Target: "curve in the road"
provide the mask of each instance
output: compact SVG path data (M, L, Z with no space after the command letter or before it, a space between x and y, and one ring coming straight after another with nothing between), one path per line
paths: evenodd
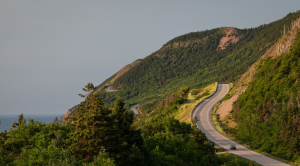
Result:
M104 89L109 92L115 92L119 90L114 90L113 91L112 86L109 86Z
M213 95L208 99L207 99L195 108L195 110L192 114L192 116L196 116L199 120L197 123L198 128L203 132L206 134L207 138L222 147L229 152L243 157L257 162L263 165L283 166L287 166L288 164L283 163L279 161L272 159L253 151L241 145L236 142L231 140L218 132L213 125L210 118L210 114L215 104L216 104L222 99L223 99L228 92L230 88L231 87L227 84L218 84L218 86L217 90L214 95ZM237 150L230 150L230 145L236 145Z
M134 114L135 115L139 114L137 110L138 104L131 106L130 108Z

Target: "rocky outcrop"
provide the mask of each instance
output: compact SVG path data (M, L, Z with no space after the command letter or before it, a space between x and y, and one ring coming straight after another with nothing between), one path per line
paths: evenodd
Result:
M75 106L69 109L65 114L61 116L61 120L62 119L66 120L68 118L70 114L74 112L78 105L75 105Z
M69 109L65 114L61 116L61 119L67 119L71 112Z
M237 29L230 27L228 28L224 28L224 33L225 31L226 36L221 38L219 42L219 46L216 48L221 50L226 49L226 47L230 44L235 44L241 39L242 35L239 34L237 30Z

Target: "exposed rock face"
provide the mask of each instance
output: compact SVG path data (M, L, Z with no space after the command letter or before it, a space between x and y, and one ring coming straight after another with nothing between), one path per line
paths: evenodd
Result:
M166 54L163 52L172 49L188 47L190 47L193 45L201 44L202 43L206 43L209 38L209 36L207 36L205 37L192 40L176 42L168 44L162 47L157 54L155 54L156 57L161 58L165 56ZM223 30L226 36L221 38L218 45L217 49L223 50L224 49L230 44L235 44L244 36L240 34L237 29L232 27L227 27L229 28L224 28L220 29Z
M70 115L71 111L69 109L65 114L61 116L61 119L65 119Z
M228 28L224 28L224 29L226 36L221 38L219 42L219 47L218 45L217 49L222 49L220 50L226 49L226 47L230 44L235 44L241 39L242 35L239 34L237 30L237 29L230 27Z
M61 119L65 119L64 120L68 118L71 113L74 112L78 105L75 105L75 106L69 109L65 114L61 116Z

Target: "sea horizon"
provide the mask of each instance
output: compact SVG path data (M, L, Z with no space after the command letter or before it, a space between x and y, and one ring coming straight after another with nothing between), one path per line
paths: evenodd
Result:
M7 133L11 127L12 129L12 125L13 123L18 121L18 117L20 114L13 113L9 114L10 113L2 114L1 112L0 117L0 122L1 120L0 127L0 132L4 132L6 129ZM32 119L35 121L43 122L46 124L52 123L55 118L61 119L61 116L64 114L25 114L23 113L24 118L28 123L28 119Z

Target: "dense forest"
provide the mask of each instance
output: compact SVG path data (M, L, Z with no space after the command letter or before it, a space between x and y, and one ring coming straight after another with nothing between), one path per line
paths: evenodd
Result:
M112 93L101 90L99 94L106 102L111 103L120 95L128 104L140 103L142 107L146 110L152 106L158 101L175 91L185 86L193 87L211 83L216 81L221 82L234 82L276 42L281 36L285 28L288 29L292 21L300 16L300 12L287 14L284 18L266 25L262 25L258 27L249 29L221 28L199 32L194 32L174 38L161 47L162 48L143 59L135 66L115 80L111 85L120 91ZM104 82L107 82L113 78L113 76ZM220 47L223 40L226 42Z
M158 108L157 112L162 114L152 114L146 122L136 118L134 125L133 123L134 117L132 112L125 111L124 102L119 98L108 108L100 97L96 94L87 95L85 101L79 104L74 114L66 121L54 119L53 123L47 124L30 119L27 123L23 118L23 114L20 115L18 121L13 124L13 128L7 133L0 133L0 165L72 165L85 165L90 166L102 165L106 166L147 165L151 166L160 165L171 166L176 165L180 166L189 165L205 165L209 166L224 165L258 165L257 163L232 155L216 155L215 150L209 143L205 135L196 126L194 121L193 125L180 122L172 117L170 113L176 111L179 105L185 102L189 88L184 88L173 94L171 99L167 97L167 104Z
M121 99L117 99L115 103L109 107L105 106L102 99L93 94L88 96L77 108L75 114L66 121L54 119L53 123L47 124L30 119L27 123L23 118L23 114L20 115L18 121L13 124L13 128L7 133L1 133L0 140L0 165L84 165L136 165L137 162L144 162L144 157L146 151L143 148L143 140L139 130L135 130L130 127L133 122L133 116L132 112L127 112L124 107L124 103Z
M289 53L278 57L265 59L258 64L256 73L254 77L254 81L251 82L247 90L241 95L235 104L234 111L235 118L238 123L237 138L245 142L253 148L263 152L269 153L275 156L289 160L300 162L300 84L299 80L300 76L300 34L299 32L294 42L291 47Z

